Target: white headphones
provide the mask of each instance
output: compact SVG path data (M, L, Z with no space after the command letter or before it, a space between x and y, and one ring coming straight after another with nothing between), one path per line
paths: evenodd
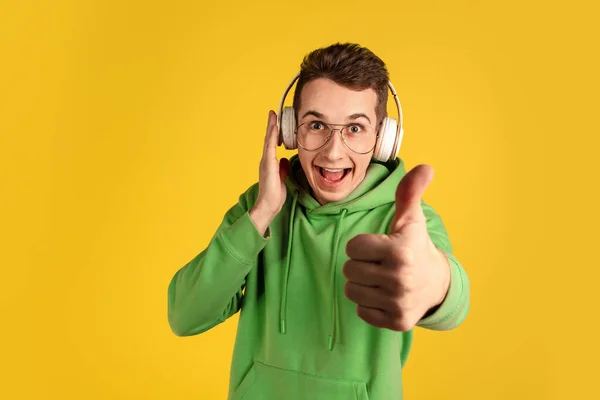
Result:
M399 151L403 136L402 117L402 109L396 92L392 83L388 80L388 86L394 98L398 111L398 117L399 125L394 118L387 117L383 120L377 136L377 141L372 158L384 162L396 157ZM286 149L291 150L297 149L296 132L296 125L295 110L291 107L282 108L287 95L293 85L300 76L299 72L289 84L281 100L278 110L279 144L283 143Z

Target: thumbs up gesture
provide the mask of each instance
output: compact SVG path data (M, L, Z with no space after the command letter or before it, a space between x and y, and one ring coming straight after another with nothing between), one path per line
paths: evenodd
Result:
M433 169L426 165L419 165L407 173L398 185L395 196L396 210L388 235L371 234L358 235L348 242L346 252L350 259L344 265L343 272L348 281L345 286L345 296L356 304L358 316L373 326L398 331L410 331L428 311L441 304L448 291L450 279L450 269L448 261L444 254L435 247L428 234L425 217L421 205L422 196L433 177Z

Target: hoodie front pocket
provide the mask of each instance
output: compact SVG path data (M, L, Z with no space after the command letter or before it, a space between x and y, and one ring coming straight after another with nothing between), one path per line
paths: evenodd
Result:
M241 400L338 400L369 400L365 383L358 381L349 381L328 379L300 372L273 367L256 361L234 394L234 400Z
M235 400L244 398L246 393L253 385L255 380L256 366L257 365L253 364L250 369L242 379L240 384L235 391L233 398Z

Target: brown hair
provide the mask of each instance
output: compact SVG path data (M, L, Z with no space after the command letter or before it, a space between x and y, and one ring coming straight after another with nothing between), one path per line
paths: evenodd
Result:
M293 101L293 105L296 112L300 109L300 98L302 89L305 84L315 79L322 78L329 78L338 84L354 90L365 90L371 88L376 92L378 100L376 108L376 116L379 124L387 114L388 83L389 75L384 62L370 50L357 44L351 43L337 43L326 47L315 50L305 56L301 65L300 77L297 82Z

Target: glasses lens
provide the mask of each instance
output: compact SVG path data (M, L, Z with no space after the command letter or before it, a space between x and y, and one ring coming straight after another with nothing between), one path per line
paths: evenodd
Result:
M310 122L302 124L298 128L298 132L297 139L299 144L305 149L311 151L316 150L324 145L328 140L331 134L331 129L323 123L319 122Z
M355 124L349 124L343 130L343 136L345 144L353 151L357 153L366 153L372 150L375 146L376 136L374 130L369 125Z

